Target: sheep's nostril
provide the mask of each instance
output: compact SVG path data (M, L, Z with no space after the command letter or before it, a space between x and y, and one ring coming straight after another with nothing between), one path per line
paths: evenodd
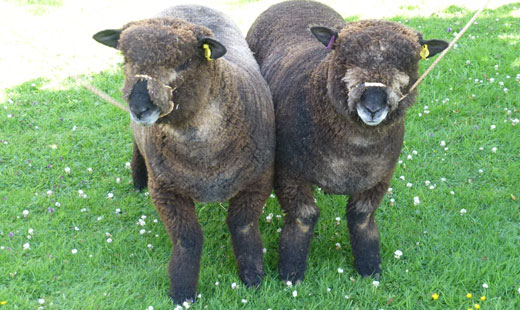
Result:
M382 111L386 107L387 95L385 89L381 87L367 87L367 88L362 95L360 99L363 106L366 111L370 113L373 118L377 113Z
M139 111L134 111L134 112L138 119L141 119L144 114L150 110L148 107L144 107L144 109L142 109Z

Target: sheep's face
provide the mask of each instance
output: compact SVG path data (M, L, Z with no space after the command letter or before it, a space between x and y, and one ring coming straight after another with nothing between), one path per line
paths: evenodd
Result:
M413 103L412 99L400 101L403 95L407 93L411 86L417 79L422 37L415 31L396 23L384 21L363 21L349 24L338 33L323 27L316 27L312 29L315 36L325 45L333 50L329 58L328 71L328 95L336 110L341 114L369 126L377 126L381 124L389 123L403 115L406 109ZM443 50L448 44L442 41L434 40L443 44L441 49L433 48L430 57Z
M99 42L118 49L122 52L125 62L124 66L125 80L122 91L124 99L128 102L132 120L144 126L152 126L162 117L170 114L175 118L181 115L190 114L198 108L189 99L181 102L175 102L178 97L188 98L203 97L208 91L209 86L211 61L224 55L226 50L220 43L210 38L212 34L209 29L174 18L156 18L127 24L122 30L106 30L98 33L93 37Z

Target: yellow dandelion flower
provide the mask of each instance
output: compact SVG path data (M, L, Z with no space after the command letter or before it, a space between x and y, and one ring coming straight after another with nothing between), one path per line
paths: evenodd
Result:
M474 308L478 310L479 308L480 310L480 305L479 304L475 304L474 307Z
M433 300L437 300L439 297L440 296L436 293L432 294L431 296Z
M486 297L485 296L481 296L480 299L481 301L485 301L486 299Z
M8 302L6 301L0 301L0 306L2 306L6 304Z
M468 298L472 298L472 294L471 293L467 293L466 297Z

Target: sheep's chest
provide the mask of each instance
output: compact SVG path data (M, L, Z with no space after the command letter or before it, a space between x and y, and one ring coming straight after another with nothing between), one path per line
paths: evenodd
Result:
M392 171L395 165L396 157L394 152L389 152L389 148L379 147L372 145L350 143L343 146L341 150L336 152L332 151L321 153L314 169L313 181L327 192L335 194L350 194L363 192L373 187L380 182Z
M233 138L237 136L222 124L227 120L216 108L211 107L203 113L194 118L189 124L180 128L165 124L157 124L156 129L148 129L133 125L135 139L144 152L151 179L160 187L187 194L193 199L200 202L221 201L226 201L240 190L241 182L248 177L247 152L238 153L234 147ZM135 130L139 131L139 134L135 134Z

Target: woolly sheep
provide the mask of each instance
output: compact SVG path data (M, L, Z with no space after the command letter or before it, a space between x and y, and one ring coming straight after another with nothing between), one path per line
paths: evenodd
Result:
M263 75L270 86L275 107L277 144L276 149L274 188L282 208L287 213L279 245L279 271L283 280L298 282L304 279L307 257L315 225L320 214L313 198L313 186L317 185L328 193L350 195L346 209L351 246L357 271L362 275L379 277L380 267L379 234L375 220L375 212L389 186L403 144L405 111L415 102L416 91L400 101L418 77L418 64L423 44L429 47L430 57L447 47L447 43L439 40L423 41L421 34L398 23L374 20L345 23L342 17L328 6L312 1L288 1L273 6L259 16L250 29L246 39L260 66Z
M203 235L197 219L194 202L220 202L229 200L227 223L230 232L240 278L248 286L258 286L263 278L263 248L258 227L258 220L264 205L271 192L274 163L274 114L270 92L260 73L259 68L244 38L235 24L222 13L202 6L186 5L167 9L155 18L129 23L121 29L100 31L94 37L97 41L121 51L125 60L124 68L125 78L122 92L129 105L134 144L132 163L134 185L140 190L148 185L152 200L167 230L173 245L172 256L169 264L170 294L174 302L180 304L195 298L199 274Z

